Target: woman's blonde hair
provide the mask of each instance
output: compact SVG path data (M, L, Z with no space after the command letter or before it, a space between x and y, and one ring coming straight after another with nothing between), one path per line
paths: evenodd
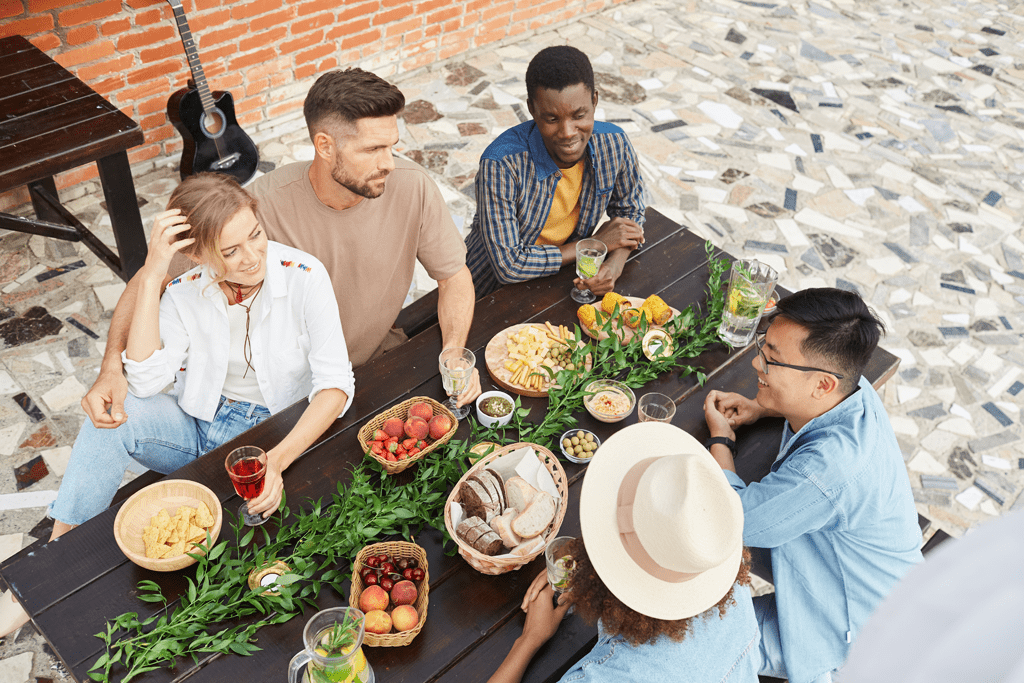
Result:
M168 203L167 209L179 209L186 218L191 228L179 234L178 239L195 238L195 243L187 249L190 254L211 265L217 280L228 271L220 249L220 235L223 228L241 209L250 208L255 215L258 206L255 198L245 191L233 177L216 173L201 173L186 178L173 192Z

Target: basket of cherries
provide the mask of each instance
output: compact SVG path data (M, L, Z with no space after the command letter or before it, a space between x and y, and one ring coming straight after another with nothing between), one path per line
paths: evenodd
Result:
M387 647L406 645L419 633L426 617L428 600L428 570L425 549L413 543L395 541L374 544L364 547L358 554L353 565L351 605L357 606L366 614L365 641L368 646Z

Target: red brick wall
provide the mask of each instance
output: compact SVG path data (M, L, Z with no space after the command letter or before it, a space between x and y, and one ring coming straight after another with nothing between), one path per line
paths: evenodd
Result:
M409 71L474 48L590 13L622 0L182 0L191 30L198 42L200 58L212 89L232 92L240 124L251 132L257 125L301 108L303 96L317 73L341 66L366 63L383 75ZM161 0L0 0L0 37L21 33L142 125L146 143L128 152L133 164L164 155L179 156L183 143L165 116L167 97L185 84L190 75L170 6ZM97 176L94 164L61 175L57 186L66 187ZM0 196L0 210L27 201L27 193L19 191Z

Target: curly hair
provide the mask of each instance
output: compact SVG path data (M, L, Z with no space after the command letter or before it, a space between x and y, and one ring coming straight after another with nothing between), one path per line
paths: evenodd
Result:
M561 91L570 86L582 83L592 92L596 92L593 69L588 57L579 49L566 45L546 47L536 54L529 64L525 76L528 100L532 101L538 87Z
M630 644L636 646L653 641L663 635L677 642L683 641L695 619L709 619L717 606L720 619L724 617L729 607L735 603L734 595L735 583L744 586L750 586L750 552L745 548L734 585L716 604L704 612L685 619L675 620L661 620L638 613L625 605L610 591L598 575L587 555L582 539L574 539L567 547L567 554L571 554L577 564L569 579L568 590L572 596L576 613L587 622L594 623L600 620L606 633L623 637Z

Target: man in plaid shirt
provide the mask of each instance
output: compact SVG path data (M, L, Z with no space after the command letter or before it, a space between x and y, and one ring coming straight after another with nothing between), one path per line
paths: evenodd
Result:
M527 104L533 119L505 131L485 149L476 178L477 211L467 241L467 265L472 273L478 298L508 283L519 282L553 274L565 264L575 262L575 241L588 237L598 238L608 246L608 256L595 277L574 280L577 287L602 295L612 290L629 253L643 244L644 201L643 184L636 155L624 131L614 125L593 120L598 99L592 68L587 56L571 46L556 46L543 49L531 61L526 74ZM595 228L605 212L611 219Z

